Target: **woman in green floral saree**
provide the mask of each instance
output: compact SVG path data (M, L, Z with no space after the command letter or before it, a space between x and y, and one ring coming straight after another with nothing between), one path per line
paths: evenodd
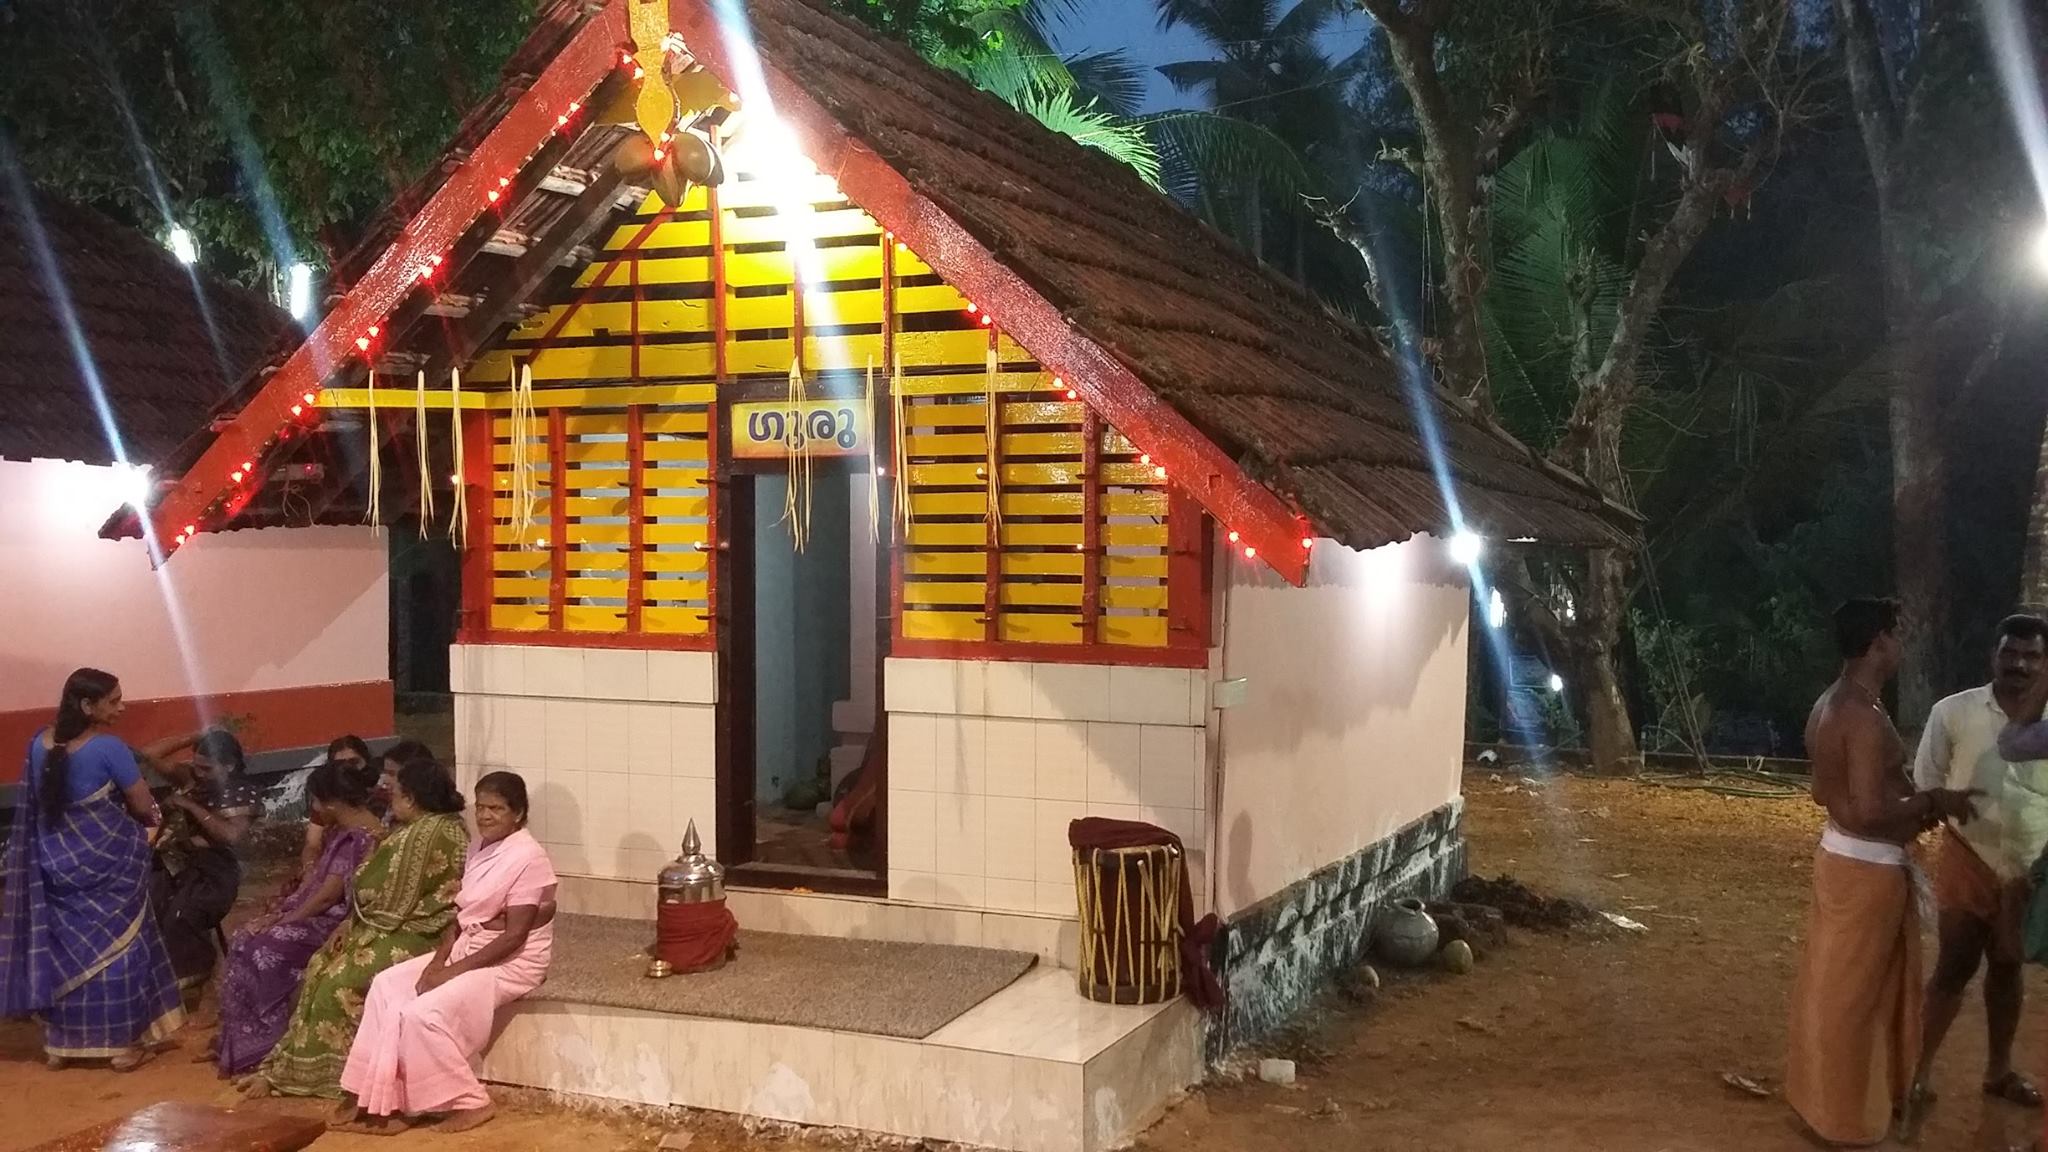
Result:
M454 901L463 876L469 834L461 817L464 801L447 771L427 757L403 765L390 805L400 827L373 851L351 881L350 914L307 965L286 1033L257 1071L238 1085L246 1098L278 1094L341 1098L339 1079L362 1015L365 996L373 978L388 967L432 951L457 914Z

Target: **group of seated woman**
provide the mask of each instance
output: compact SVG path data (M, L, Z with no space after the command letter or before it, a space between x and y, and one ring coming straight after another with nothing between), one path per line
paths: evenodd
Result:
M343 739L308 780L312 824L298 874L268 909L231 937L220 985L221 1024L212 1057L248 1098L274 1093L337 1099L336 1126L375 1133L399 1132L419 1115L443 1114L442 1130L465 1130L491 1117L490 1100L470 1064L488 1042L496 1010L540 985L552 953L555 876L546 854L525 827L529 807L523 779L511 772L490 773L475 783L475 840L462 820L466 804L451 775L422 744L400 744L373 764L362 742ZM170 828L141 778L132 752L109 732L122 707L115 678L86 668L67 681L56 724L36 736L28 752L23 806L5 861L4 903L0 903L0 1014L39 1016L50 1063L103 1056L123 1070L140 1064L182 1024L179 954L188 948L197 973L199 949L177 935L207 921L229 867L203 857L218 848L230 857L247 821L187 788L189 822ZM201 775L240 758L216 744L193 758ZM183 848L178 863L152 864L152 835ZM204 937L207 974L213 969L213 943Z

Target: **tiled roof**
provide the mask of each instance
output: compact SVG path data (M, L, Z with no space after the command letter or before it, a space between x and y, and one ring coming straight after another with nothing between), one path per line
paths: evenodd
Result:
M0 459L54 458L104 464L116 459L94 400L91 379L95 377L130 462L159 463L197 426L268 349L290 318L255 293L193 275L157 243L95 212L39 195L28 203L0 193ZM90 379L75 354L67 315L76 326L92 368ZM35 241L39 235L59 281L52 285Z
M1366 548L1447 527L1451 520L1397 370L1374 337L1339 318L1098 150L1085 148L811 0L746 0L762 61L803 86L853 136L873 150L1063 313L1073 327L1106 349L1256 478L1299 503L1323 531L1353 547ZM1557 469L1442 393L1418 397L1426 419L1438 427L1464 520L1481 533L1573 544L1611 542L1630 518L1605 504L1588 484Z
M871 150L1090 341L1103 349L1253 478L1302 508L1323 534L1365 549L1423 532L1443 533L1455 520L1426 445L1438 442L1463 523L1486 535L1568 544L1619 543L1633 530L1634 518L1439 390L1410 395L1375 337L1333 314L1107 156L1078 144L812 0L744 0L762 63L802 88L847 135ZM596 9L577 0L550 0L506 71L506 81L472 111L439 165L400 195L339 273L345 283L369 268L484 137L522 98L538 73ZM213 439L203 428L176 453L175 470L189 466ZM227 412L256 396L263 382L252 374ZM677 11L717 12L707 0L671 0ZM134 531L133 521L115 521L108 531ZM258 504L242 520L268 515Z

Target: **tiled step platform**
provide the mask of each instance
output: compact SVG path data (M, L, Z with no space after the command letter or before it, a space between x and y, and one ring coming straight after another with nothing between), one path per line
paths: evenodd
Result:
M1176 1094L1202 1077L1202 1019L1186 1001L1140 1008L1097 1004L1078 995L1073 971L1042 962L925 1036L913 1039L862 1031L681 1014L579 1000L524 1000L508 1010L484 1065L484 1076L496 1082L650 1105L677 1105L797 1123L951 1141L1019 1152L1091 1152L1118 1147L1153 1119ZM736 963L777 964L770 951L758 950ZM872 962L849 940L848 964ZM573 934L558 943L558 958L577 946Z

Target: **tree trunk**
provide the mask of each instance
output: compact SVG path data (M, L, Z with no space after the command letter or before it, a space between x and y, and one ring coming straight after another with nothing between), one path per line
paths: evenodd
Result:
M1620 549L1595 549L1588 553L1584 594L1578 608L1582 631L1578 674L1583 681L1587 720L1588 746L1595 773L1630 776L1641 771L1642 763L1634 728L1618 673L1620 633L1627 609L1627 586L1631 564L1628 552Z
M2044 420L2034 483L2033 498L2029 514L2019 602L2029 611L2039 613L2048 612L2048 418Z
M1943 688L1948 609L1945 592L1947 564L1946 501L1947 472L1939 382L1930 362L1930 350L1909 322L1893 329L1900 341L1890 393L1889 417L1893 472L1893 541L1896 588L1903 610L1905 660L1899 676L1898 713L1903 723L1916 729Z

